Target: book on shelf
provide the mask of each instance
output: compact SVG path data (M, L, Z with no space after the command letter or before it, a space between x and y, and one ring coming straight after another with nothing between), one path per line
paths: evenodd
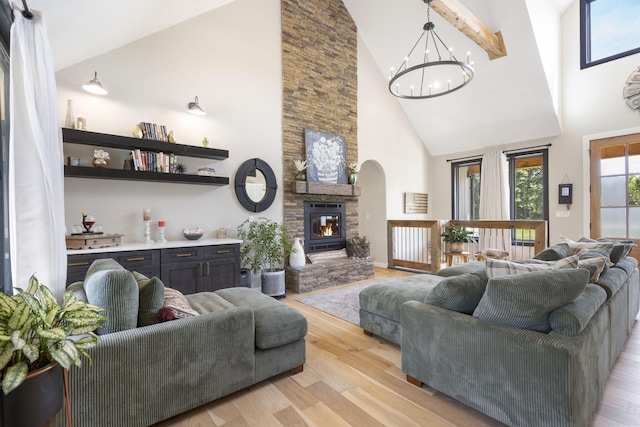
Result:
M152 152L135 149L130 152L130 158L133 164L133 169L136 171L149 171L165 173L172 173L174 165L177 163L177 157L174 153L166 154L162 152Z
M167 129L165 125L160 125L153 123L144 122L140 122L139 126L143 134L142 138L166 142L168 142L168 134Z

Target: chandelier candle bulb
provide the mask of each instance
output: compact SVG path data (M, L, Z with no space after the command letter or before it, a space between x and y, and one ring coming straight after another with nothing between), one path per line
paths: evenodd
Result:
M413 96L414 87L413 84L410 88L411 92L411 96Z
M468 64L470 63L470 59L471 53L469 50L466 54L467 65Z
M451 80L448 80L448 90L451 90Z
M425 61L427 64L429 61L429 53L430 53L428 49L425 52L426 57L424 58L426 58Z
M453 60L453 48L451 48L453 47L449 48L449 54L450 58L448 59Z

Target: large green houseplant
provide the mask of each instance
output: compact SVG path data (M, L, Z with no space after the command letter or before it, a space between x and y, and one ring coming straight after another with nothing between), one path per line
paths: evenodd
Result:
M282 224L264 217L254 220L248 219L237 228L238 238L243 240L240 253L242 265L248 267L256 275L261 272L263 292L268 295L278 297L284 296L285 292L284 283L284 259L292 250L286 230Z
M27 290L17 289L17 294L10 296L0 292L0 371L3 391L6 395L22 384L29 373L55 362L67 370L72 366L81 366L81 355L91 359L86 349L96 345L98 338L93 331L104 324L107 319L101 312L101 308L76 299L72 291L66 291L61 306L49 289L32 276Z
M474 232L469 230L462 226L451 226L447 226L441 236L444 242L449 243L449 250L452 252L463 252L463 243L468 243L473 241L471 236Z

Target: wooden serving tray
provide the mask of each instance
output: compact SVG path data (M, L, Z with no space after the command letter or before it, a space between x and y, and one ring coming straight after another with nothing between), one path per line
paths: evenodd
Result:
M121 246L121 238L122 234L87 234L85 235L74 235L66 236L66 245L67 249L90 249Z

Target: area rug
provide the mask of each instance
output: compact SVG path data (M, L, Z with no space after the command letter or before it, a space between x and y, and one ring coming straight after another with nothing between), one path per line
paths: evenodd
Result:
M371 282L344 288L337 290L320 293L312 296L296 298L300 302L344 320L353 324L359 325L359 311L360 307L359 300L359 293L364 289L376 283L381 283L379 281L375 282Z

